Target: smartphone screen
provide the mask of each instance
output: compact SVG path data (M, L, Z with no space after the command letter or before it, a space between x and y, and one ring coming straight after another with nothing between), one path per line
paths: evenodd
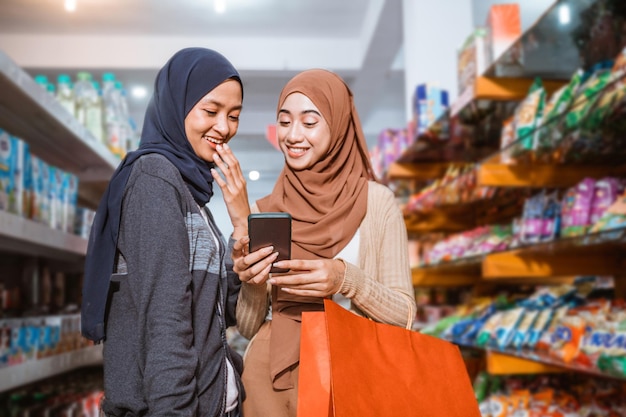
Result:
M255 251L264 247L273 246L278 253L277 261L290 259L291 255L291 217L289 213L275 212L268 212L264 213L254 213L249 215L248 220L248 231L250 239L249 246L251 252ZM270 273L280 273L287 272L290 270L286 269L272 267Z

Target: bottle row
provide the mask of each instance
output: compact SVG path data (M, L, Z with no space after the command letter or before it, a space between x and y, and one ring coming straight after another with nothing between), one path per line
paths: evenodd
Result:
M56 84L49 82L46 76L40 75L35 75L35 81L55 97L67 110L74 117L93 134L95 138L106 146L112 154L121 159L129 151L135 149L138 145L139 136L134 122L130 115L127 94L122 82L116 79L115 74L110 72L104 73L101 82L97 81L90 72L81 71L76 74L76 79L72 80L68 74L60 74L57 78Z

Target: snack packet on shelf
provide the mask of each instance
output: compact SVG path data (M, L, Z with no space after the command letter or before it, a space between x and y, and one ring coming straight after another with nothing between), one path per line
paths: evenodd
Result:
M540 310L535 310L525 309L522 318L514 332L510 342L510 346L514 348L519 350L523 348L524 342L528 337L534 323L539 316Z
M551 347L553 342L553 338L557 337L555 332L560 324L561 319L566 316L566 315L569 310L569 306L565 305L554 309L553 308L552 315L549 322L546 327L544 324L544 330L540 334L539 338L535 341L534 346L535 350L548 351Z
M527 96L517 107L514 114L515 136L516 148L513 152L513 157L519 157L535 148L535 136L536 130L541 124L545 102L546 93L540 78L535 78L530 88Z
M626 227L626 190L613 202L593 225L590 230L591 233L602 232L600 231L617 229Z
M539 152L549 151L555 148L562 138L562 134L559 121L560 118L572 104L575 94L581 83L583 71L579 69L574 74L568 83L554 92L546 104L544 111L543 124L541 128L538 132L536 147Z
M595 180L591 178L585 178L574 187L567 190L562 200L561 213L561 236L564 237L578 236L586 233L588 227L595 190Z
M578 129L586 116L589 114L589 110L600 97L600 93L605 87L610 79L611 72L603 68L596 71L581 85L576 94L569 110L565 116L565 121L564 125L566 129L571 130Z
M492 343L500 349L506 348L510 343L525 311L523 307L516 307L502 312L502 316L495 329L494 335L495 339L492 338Z

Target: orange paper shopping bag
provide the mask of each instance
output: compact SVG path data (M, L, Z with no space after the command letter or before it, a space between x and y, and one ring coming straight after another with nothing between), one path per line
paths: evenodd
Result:
M387 417L481 417L466 369L458 347L446 341L394 326L378 323L355 315L329 300L325 300L325 312L303 313L302 327L298 401L298 417L362 417L366 416Z

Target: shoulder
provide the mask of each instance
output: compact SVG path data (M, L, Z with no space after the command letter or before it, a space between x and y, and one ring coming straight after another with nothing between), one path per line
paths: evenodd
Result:
M140 171L144 173L153 174L173 173L178 171L176 167L163 155L155 153L150 153L141 156L133 163L133 171Z
M163 155L154 153L148 154L142 156L134 163L133 172L140 172L144 174L167 178L180 177L180 174L177 168Z
M402 213L394 195L393 191L384 185L373 181L368 181L368 198L367 209L368 215L378 218L393 216L394 217L402 217Z
M373 181L368 181L368 205L372 203L383 203L387 204L391 203L395 204L395 197L393 192L386 186L377 182Z

